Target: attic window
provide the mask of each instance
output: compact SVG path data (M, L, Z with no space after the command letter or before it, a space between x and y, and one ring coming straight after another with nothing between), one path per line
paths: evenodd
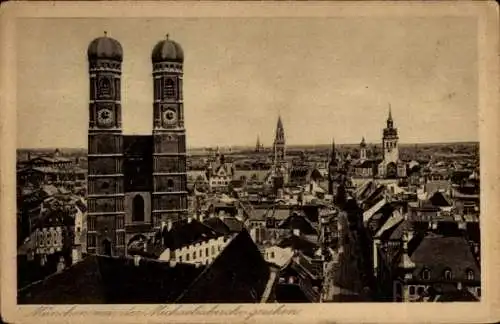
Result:
M424 269L422 272L422 279L425 280L430 280L430 270L428 269Z
M444 269L444 279L447 280L452 280L452 273L450 269L446 269L445 271Z

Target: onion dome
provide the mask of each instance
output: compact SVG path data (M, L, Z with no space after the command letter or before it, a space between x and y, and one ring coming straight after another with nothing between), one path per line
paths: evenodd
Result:
M169 35L167 33L166 39L159 42L155 46L152 52L151 58L153 63L164 62L166 61L171 62L175 62L182 63L184 60L184 55L182 47L176 42L169 39Z
M360 147L362 148L366 148L367 145L366 144L365 138L363 136L362 138L362 142L361 140Z
M123 52L121 44L116 40L110 37L108 37L106 31L103 37L96 38L89 44L87 52L89 60L106 59L119 61L121 62L123 58Z

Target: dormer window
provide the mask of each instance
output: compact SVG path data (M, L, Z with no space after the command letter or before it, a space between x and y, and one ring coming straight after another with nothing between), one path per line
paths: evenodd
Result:
M474 280L474 271L470 269L469 268L466 272L466 276L467 280Z
M421 275L423 280L430 280L430 271L429 269L425 269L422 271L422 275Z
M447 280L452 280L452 271L449 269L445 269L443 275L444 275L444 279Z

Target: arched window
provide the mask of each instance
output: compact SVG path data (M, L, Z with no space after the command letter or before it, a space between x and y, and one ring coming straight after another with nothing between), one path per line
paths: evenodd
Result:
M175 96L175 85L173 80L171 79L166 79L164 89L164 97L167 98L174 98Z
M109 97L111 94L111 83L109 79L107 78L102 78L99 82L99 95L102 97Z
M167 182L167 191L174 191L174 181L172 179L168 179Z
M466 272L466 276L467 280L474 280L474 271L470 269L467 269Z
M452 271L449 269L445 269L444 272L444 279L447 280L451 280L452 278Z
M132 213L132 220L136 222L144 221L144 201L141 195L136 195L133 200Z
M104 255L111 256L111 243L108 239L104 239L102 243L102 251Z
M430 280L430 270L428 269L423 269L422 274L422 279L425 280Z

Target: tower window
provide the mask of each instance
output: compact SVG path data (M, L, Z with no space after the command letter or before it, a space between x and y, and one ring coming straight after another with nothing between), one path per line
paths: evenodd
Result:
M99 82L99 96L102 97L107 97L111 96L111 83L109 79L107 78L101 78Z
M446 269L444 272L444 279L447 280L452 280L452 273L450 269Z
M133 200L132 216L133 220L134 221L138 222L139 221L144 221L144 201L141 195L136 195Z
M172 179L168 179L167 182L167 190L170 191L174 191L174 181Z
M175 85L173 80L171 79L166 79L164 89L164 97L167 98L175 98Z

